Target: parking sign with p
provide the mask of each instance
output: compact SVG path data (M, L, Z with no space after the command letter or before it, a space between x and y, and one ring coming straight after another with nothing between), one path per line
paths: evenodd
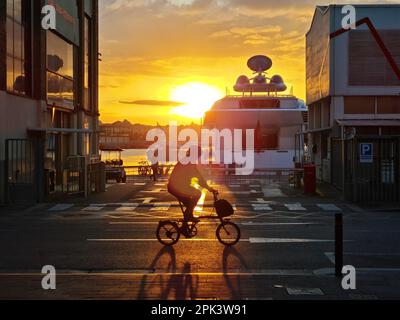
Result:
M360 143L360 163L373 163L373 143Z

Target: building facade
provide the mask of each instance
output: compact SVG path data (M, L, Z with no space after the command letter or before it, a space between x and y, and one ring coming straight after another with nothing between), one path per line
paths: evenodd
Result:
M99 161L98 122L99 114L98 99L98 0L2 0L0 4L0 203L25 201L34 202L42 201L52 193L88 192L89 188L87 178L90 165ZM56 10L56 30L46 30L42 28L42 7L51 4Z
M308 150L311 159L316 165L319 180L332 184L343 191L345 197L351 200L358 201L370 200L374 201L399 200L400 196L399 184L400 90L400 5L356 5L357 23L356 30L342 30L342 6L316 7L312 24L307 36L306 52L307 102L309 109Z
M100 146L106 148L128 148L131 146L134 139L134 131L135 133L134 127L129 121L125 120L126 121L118 121L112 124L100 124Z

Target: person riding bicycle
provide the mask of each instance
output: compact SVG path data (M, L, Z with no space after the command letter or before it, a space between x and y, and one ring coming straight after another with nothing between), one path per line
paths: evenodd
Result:
M199 222L199 219L193 216L194 210L202 195L201 191L195 188L195 184L213 193L217 193L218 192L209 186L203 176L200 172L196 163L183 164L180 160L175 167L170 177L168 185L168 192L175 197L185 206L184 216L185 222ZM198 160L201 156L201 148L198 148ZM190 154L190 151L188 151L188 158Z

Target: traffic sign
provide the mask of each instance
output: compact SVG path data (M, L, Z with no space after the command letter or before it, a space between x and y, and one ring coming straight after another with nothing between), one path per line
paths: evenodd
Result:
M360 163L373 163L373 143L360 143Z

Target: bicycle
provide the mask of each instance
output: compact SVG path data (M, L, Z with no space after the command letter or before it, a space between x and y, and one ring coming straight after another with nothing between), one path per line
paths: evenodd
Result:
M235 213L232 207L226 200L218 200L218 194L217 191L214 195L214 209L218 215L212 216L203 216L198 219L203 220L219 220L220 222L216 230L216 235L219 242L227 247L234 246L240 241L241 235L241 230L236 224L230 221L230 217ZM157 239L162 245L171 247L178 243L182 235L187 239L191 239L196 237L198 233L197 225L202 222L188 222L183 219L178 220L170 220L160 221L156 233ZM184 210L183 205L180 201L180 207L183 214Z

